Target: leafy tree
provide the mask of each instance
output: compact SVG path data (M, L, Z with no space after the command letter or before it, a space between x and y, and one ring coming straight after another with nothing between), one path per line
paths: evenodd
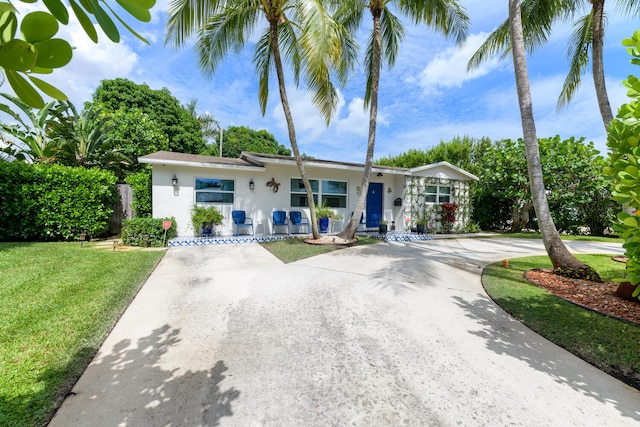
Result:
M304 75L307 86L314 94L313 101L328 122L337 105L338 97L330 78L331 66L344 81L349 70L346 59L349 52L342 48L351 46L350 40L328 15L321 0L236 0L232 1L216 0L174 0L169 11L166 40L176 47L182 47L194 34L201 69L210 74L214 72L218 65L231 49L239 53L246 44L261 18L269 24L263 30L255 45L254 62L259 78L259 102L263 116L266 110L269 91L269 79L271 71L276 70L280 98L288 128L289 138L300 175L305 187L310 213L313 237L319 238L312 191L298 147L296 133L287 95L282 54L292 67L295 84L299 83L300 71Z
M122 109L115 112L108 116L107 121L110 131L111 142L110 147L125 157L128 162L117 164L105 164L103 168L112 170L118 178L119 182L123 182L126 174L140 171L144 167L136 160L141 156L158 151L170 149L168 139L158 123L150 119L148 115L137 109L126 110Z
M122 110L126 112L135 110L145 114L149 120L155 122L162 133L166 136L163 140L168 139L168 149L171 151L196 154L202 151L205 145L200 122L173 97L168 89L154 90L145 84L139 85L127 79L119 78L112 80L103 80L94 94L92 103L96 107L102 107L106 113L113 113Z
M373 26L365 55L365 67L367 78L365 93L365 106L369 106L369 132L361 192L350 220L339 236L351 240L357 231L366 200L374 155L376 132L380 73L383 63L393 67L398 49L404 35L404 28L400 20L388 6L393 5L405 16L417 23L423 23L447 37L453 37L459 43L466 37L469 25L468 18L457 0L416 1L398 0L370 0L366 2L359 0L333 0L337 6L336 19L344 25L350 33L355 34L359 29L364 19L365 9L369 10L373 19Z
M493 144L489 138L476 139L466 136L462 137L457 136L450 141L442 141L438 144L427 149L413 149L395 156L384 157L375 162L379 165L409 168L413 168L439 162L446 161L473 174L477 174L478 162L483 156L484 152Z
M612 203L608 201L609 195L608 187L601 173L604 160L598 153L592 142L585 144L583 139L570 138L562 140L558 135L553 138L543 138L539 140L539 145L542 168L551 214L558 229L565 232L577 233L580 227L589 226L591 234L601 234L613 217ZM530 224L533 205L527 173L524 142L520 140L499 140L486 151L476 165L480 179L474 197L474 218L483 229L505 228L509 223L512 231L518 231Z
M96 29L89 15L93 16L106 35L115 43L119 42L119 32L110 15L116 18L129 31L141 40L146 41L122 20L107 2L70 0L67 6L60 0L42 0L48 11L35 11L24 14L22 21L18 23L20 12L12 3L0 2L0 52L0 66L7 80L19 99L29 106L40 109L44 108L45 104L40 93L32 85L48 96L61 101L66 101L67 97L61 91L50 84L34 76L34 74L47 74L68 64L72 57L72 48L66 40L55 37L59 28L59 22L65 25L69 22L68 5L70 7L87 35L97 44L98 38ZM129 14L141 22L148 22L151 18L149 9L155 4L155 0L118 0L119 5ZM16 34L20 26L20 39ZM38 0L31 0L24 3L34 3ZM101 2L108 10L104 10Z
M238 158L242 151L291 156L291 150L276 141L274 135L265 130L254 130L244 126L231 126L223 132L223 157ZM207 147L206 154L215 156L219 156L219 145L214 143Z
M520 4L520 0L509 0L509 26L511 39L512 55L522 124L530 187L532 198L545 248L556 273L562 275L584 278L600 281L599 275L590 267L573 256L565 246L560 238L551 215L546 196L534 117L533 113L523 33Z

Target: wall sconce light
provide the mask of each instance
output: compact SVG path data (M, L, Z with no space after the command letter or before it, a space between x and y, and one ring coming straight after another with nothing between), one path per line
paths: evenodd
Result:
M392 188L390 187L389 186L387 192L390 193L392 193Z
M254 180L252 179L250 179L249 184L249 188L252 192L254 190L255 186Z
M178 179L176 175L174 174L172 178L172 184L173 186L177 186L178 184Z
M380 172L378 172L377 175L378 177L382 177L384 175Z

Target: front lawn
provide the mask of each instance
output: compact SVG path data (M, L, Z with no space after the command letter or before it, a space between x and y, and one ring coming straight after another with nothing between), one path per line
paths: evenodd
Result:
M525 271L535 268L552 268L549 258L544 256L509 259L509 268L504 268L499 262L486 268L482 276L482 282L489 296L506 311L536 332L602 370L622 380L635 387L640 389L640 325L630 323L612 318L577 306L555 296L546 290L527 281L523 276ZM625 264L612 261L610 255L577 255L577 258L594 268L604 280L610 280L616 277L622 277Z
M263 243L260 244L275 256L285 263L290 263L302 259L352 246L377 243L381 243L381 240L369 237L357 236L357 241L349 245L324 245L308 244L304 242L304 238L292 238Z
M164 254L164 251L113 251L106 249L81 248L78 243L0 243L0 426L45 426L58 405L88 364L115 323Z

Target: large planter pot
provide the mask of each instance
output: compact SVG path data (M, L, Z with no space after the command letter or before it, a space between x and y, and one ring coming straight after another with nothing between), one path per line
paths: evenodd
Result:
M387 233L388 229L388 225L386 224L379 224L378 229L379 227L379 233L383 233L381 234Z
M416 228L417 233L422 234L426 233L425 232L425 225L423 224L418 224L417 223Z
M619 297L625 300L640 303L640 299L636 296L634 298L633 293L638 285L634 285L629 282L622 282L619 286L615 293Z
M328 232L329 222L329 218L319 218L318 221L319 227L319 231L322 233L326 233Z

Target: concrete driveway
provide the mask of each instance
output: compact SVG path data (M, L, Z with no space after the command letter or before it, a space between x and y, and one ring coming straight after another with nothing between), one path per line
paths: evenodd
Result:
M540 337L503 312L486 296L479 281L483 266L503 258L545 253L540 240L452 239L415 243L385 243L351 248L285 265L257 244L213 247L171 248L99 351L50 426L499 426L609 426L640 425L640 394ZM600 243L566 242L573 252L622 253L620 246Z

